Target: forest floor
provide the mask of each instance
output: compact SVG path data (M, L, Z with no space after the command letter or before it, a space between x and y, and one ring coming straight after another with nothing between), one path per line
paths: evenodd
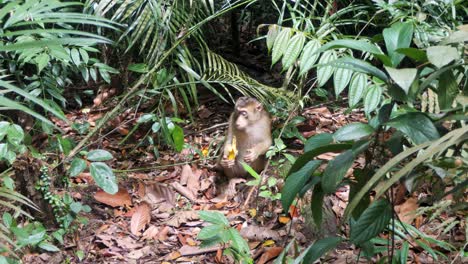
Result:
M82 263L232 263L232 259L223 256L223 245L200 249L197 235L206 224L198 218L198 210L216 210L222 213L229 219L231 226L236 227L248 242L256 263L270 263L293 238L301 246L305 248L317 239L336 232L348 200L349 189L346 185L325 200L325 222L320 230L311 223L308 195L287 213L283 212L280 201L272 197L258 197L256 187L245 186L245 179L238 179L234 198L217 195L216 173L214 167L216 160L215 150L221 145L231 107L216 100L202 101L195 117L195 122L184 125L185 141L191 147L179 153L172 150L161 150L156 158L152 145L137 146L146 133L135 133L124 145L119 145L141 114L125 113L116 119L123 125L113 131L104 131L92 147L108 149L116 159L111 165L118 177L119 192L112 196L97 188L88 172L82 173L73 179L74 186L72 196L93 209L88 215L89 223L81 226L65 244L66 251L53 254L29 254L24 257L25 263L63 263L67 259L73 263L79 263L75 253L78 249L86 254ZM304 109L301 114L306 120L296 127L307 138L318 133L335 131L345 124L364 120L364 113L357 111L344 115L343 108L320 105ZM355 263L359 252L350 245L344 244L326 256L324 263ZM279 192L288 167L275 157L263 177L278 179L278 184L269 188L273 195ZM402 220L410 223L414 221L414 216L407 216L418 207L416 198L406 197L403 190L396 199L400 201L398 214ZM75 122L88 121L91 125L104 111L68 113L68 118ZM289 142L289 146L299 146L286 150L297 157L301 152L302 146L297 140ZM337 154L327 153L317 157L324 160L333 159ZM431 263L426 255L421 254L419 263ZM69 131L76 141L78 136L59 123L65 131ZM361 167L364 161L358 159L353 167ZM346 176L352 177L352 169Z

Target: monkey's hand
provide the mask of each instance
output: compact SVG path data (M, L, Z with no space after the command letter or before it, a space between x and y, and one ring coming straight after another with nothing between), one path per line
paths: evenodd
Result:
M258 157L259 156L257 152L253 149L248 149L246 152L245 156L244 157L244 161L248 163L251 163L255 161Z
M234 167L235 161L234 159L228 159L228 156L223 156L222 161L221 159L220 163L223 168L230 168Z

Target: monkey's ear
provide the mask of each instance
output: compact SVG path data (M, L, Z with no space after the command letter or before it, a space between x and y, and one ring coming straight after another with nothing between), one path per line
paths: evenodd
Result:
M263 105L260 103L256 103L255 107L257 111L262 111L263 109Z

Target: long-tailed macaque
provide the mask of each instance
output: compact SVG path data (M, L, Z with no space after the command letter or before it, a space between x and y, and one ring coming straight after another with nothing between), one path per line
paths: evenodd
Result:
M265 166L265 154L272 143L271 134L271 118L260 102L253 98L247 97L241 97L236 101L235 108L229 119L229 125L225 141L223 152L219 163L223 169L224 173L228 178L241 177L247 176L247 172L243 168L241 162L245 162L251 166L255 171L259 172L263 170Z

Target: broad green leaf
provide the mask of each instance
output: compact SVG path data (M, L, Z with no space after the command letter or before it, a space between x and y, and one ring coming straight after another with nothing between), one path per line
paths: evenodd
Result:
M291 174L287 177L281 193L282 195L281 200L284 210L288 212L289 208L296 196L301 190L312 175L312 174L318 167L322 162L318 160L311 160L306 164L299 170Z
M460 55L457 49L457 48L449 46L432 46L427 48L427 55L429 62L430 62L438 68L441 68L446 65L455 60L459 60L460 59Z
M385 55L376 45L363 40L362 40L339 39L341 40L334 40L329 42L322 47L318 52L320 52L331 49L342 48L348 48L357 50L370 53L377 57L378 58L386 65L390 63L390 58Z
M7 157L8 149L8 145L5 143L1 143L0 146L0 160Z
M464 30L459 30L452 33L445 39L441 42L441 44L445 44L460 43L467 42L468 40L468 31Z
M377 235L384 230L390 220L392 216L393 211L391 206L387 200L381 199L382 200L375 201L363 212L359 218L355 223L351 225L350 239L353 243L357 244L361 244L369 240Z
M82 207L82 204L79 202L72 202L70 205L70 210L76 214L77 214L81 211Z
M288 175L289 175L297 171L301 168L307 163L315 157L321 154L328 152L339 152L352 148L352 144L329 144L324 146L323 146L312 149L312 150L305 153L300 156L293 165L288 173Z
M420 49L414 48L400 48L396 50L397 52L406 56L418 62L427 62L428 60L426 53L425 51Z
M147 64L143 63L140 63L136 64L132 64L128 66L128 70L139 73L147 73L149 70L149 68Z
M180 126L176 125L175 124L174 128L171 133L172 139L174 143L175 147L175 150L179 152L182 151L184 144L184 135L183 130Z
M441 109L449 109L452 105L453 102L459 93L459 90L457 82L455 77L453 73L453 71L446 71L440 75L439 82L437 89L437 93L439 105Z
M153 133L157 133L161 128L161 124L158 122L154 122L152 126L152 131Z
M311 39L305 46L302 53L300 60L300 75L302 75L308 72L314 65L317 60L317 59L319 55L320 54L315 52L320 48L320 41L316 39Z
M317 71L317 86L320 87L324 85L329 80L332 75L334 71L333 67L329 65L329 63L336 60L337 58L336 52L333 50L329 50L324 52L320 58L319 63L322 66L318 66Z
M284 53L287 48L291 33L291 29L289 28L282 28L280 32L276 38L272 49L272 65L276 64Z
M347 150L339 155L334 159L329 162L323 174L321 181L321 185L323 190L326 195L335 191L338 185L344 177L349 168L352 166L354 159L354 155L352 150Z
M79 51L75 48L72 48L70 54L71 58L75 65L79 66L81 62L80 57Z
M393 24L390 28L383 29L383 35L386 46L387 51L392 63L391 65L387 64L385 66L390 66L397 67L404 57L404 55L397 52L398 49L403 48L407 48L410 46L413 34L413 25L409 22L406 23L398 22Z
M375 131L373 127L367 124L361 123L352 123L342 127L334 133L333 138L337 141L344 141L357 140L370 135Z
M38 73L40 73L45 66L47 66L47 65L49 61L49 55L47 53L43 53L39 55L35 58L35 60L37 64L38 69Z
M358 72L365 73L378 78L384 82L388 82L388 78L386 74L375 66L373 66L367 62L347 56L336 60L335 61L330 63L329 65L330 65L337 68L347 68L353 70L354 72Z
M90 161L107 161L113 159L113 157L111 153L105 150L99 149L95 150L93 150L89 152L86 156L86 158Z
M86 50L80 48L79 51L80 54L85 64L88 64L89 58L89 56Z
M219 235L219 233L225 229L225 225L215 224L211 224L213 225L209 225L201 229L197 236L197 239L203 240L212 238L218 235Z
M293 36L288 43L288 47L284 53L282 60L283 70L286 70L290 68L295 62L299 55L302 50L305 41L305 37L304 34L300 33Z
M314 136L308 139L305 143L304 148L304 152L308 152L314 149L331 144L332 142L333 144L333 135L329 133L323 133L315 135Z
M279 27L276 25L270 25L269 28L269 30L266 37L266 42L268 50L268 52L270 52L272 48L278 34L279 30L278 31Z
M335 95L338 97L341 92L345 89L349 82L353 73L353 71L349 69L345 68L337 68L334 73L334 83Z
M0 140L3 140L4 137L7 133L8 129L10 125L10 123L6 121L0 121Z
M23 140L24 138L24 132L22 128L18 125L16 124L12 124L8 127L7 132L7 138L10 143L15 146L19 146Z
M304 258L304 262L302 263L313 263L330 250L336 247L343 239L340 237L332 236L334 237L327 237L316 241L309 249L305 257Z
M384 66L392 80L400 87L404 90L406 94L408 94L409 89L415 79L417 75L417 69L415 68L411 68L397 69L390 67Z
M52 244L45 242L40 242L38 246L42 249L47 251L50 252L59 252L60 250L59 248Z
M440 136L436 128L430 119L426 115L422 113L415 112L404 114L392 119L388 122L386 124L399 130L405 134L416 144L420 144L429 141L434 140L439 138Z
M321 227L323 216L323 204L324 194L320 184L318 184L314 186L314 188L311 200L311 207L312 217L316 226L319 228Z
M153 121L155 119L155 115L153 114L145 114L141 116L140 116L138 120L137 121L138 124L143 123L150 122L148 121Z
M348 102L350 107L353 107L358 104L362 97L363 97L364 93L367 83L367 78L366 74L360 73L354 73L349 86L349 91L348 95L349 97Z
M244 240L237 229L233 228L229 228L228 231L230 238L231 242L230 246L234 248L237 252L244 254L242 255L246 255L250 254L250 250L249 245L248 245L246 240Z
M90 166L90 172L97 185L101 188L106 192L110 194L114 194L118 192L118 187L115 176L114 175L111 168L104 163L100 162L92 162Z
M229 224L229 222L227 218L221 213L217 211L199 211L198 213L201 220L214 224L222 225L224 226L228 226Z
M381 99L382 92L382 88L381 87L377 85L372 85L368 90L365 97L364 102L364 108L366 113L369 113L375 110L379 104Z
M69 173L71 177L74 177L78 175L85 170L87 165L85 160L78 158L74 158L76 159L73 159L70 166Z

